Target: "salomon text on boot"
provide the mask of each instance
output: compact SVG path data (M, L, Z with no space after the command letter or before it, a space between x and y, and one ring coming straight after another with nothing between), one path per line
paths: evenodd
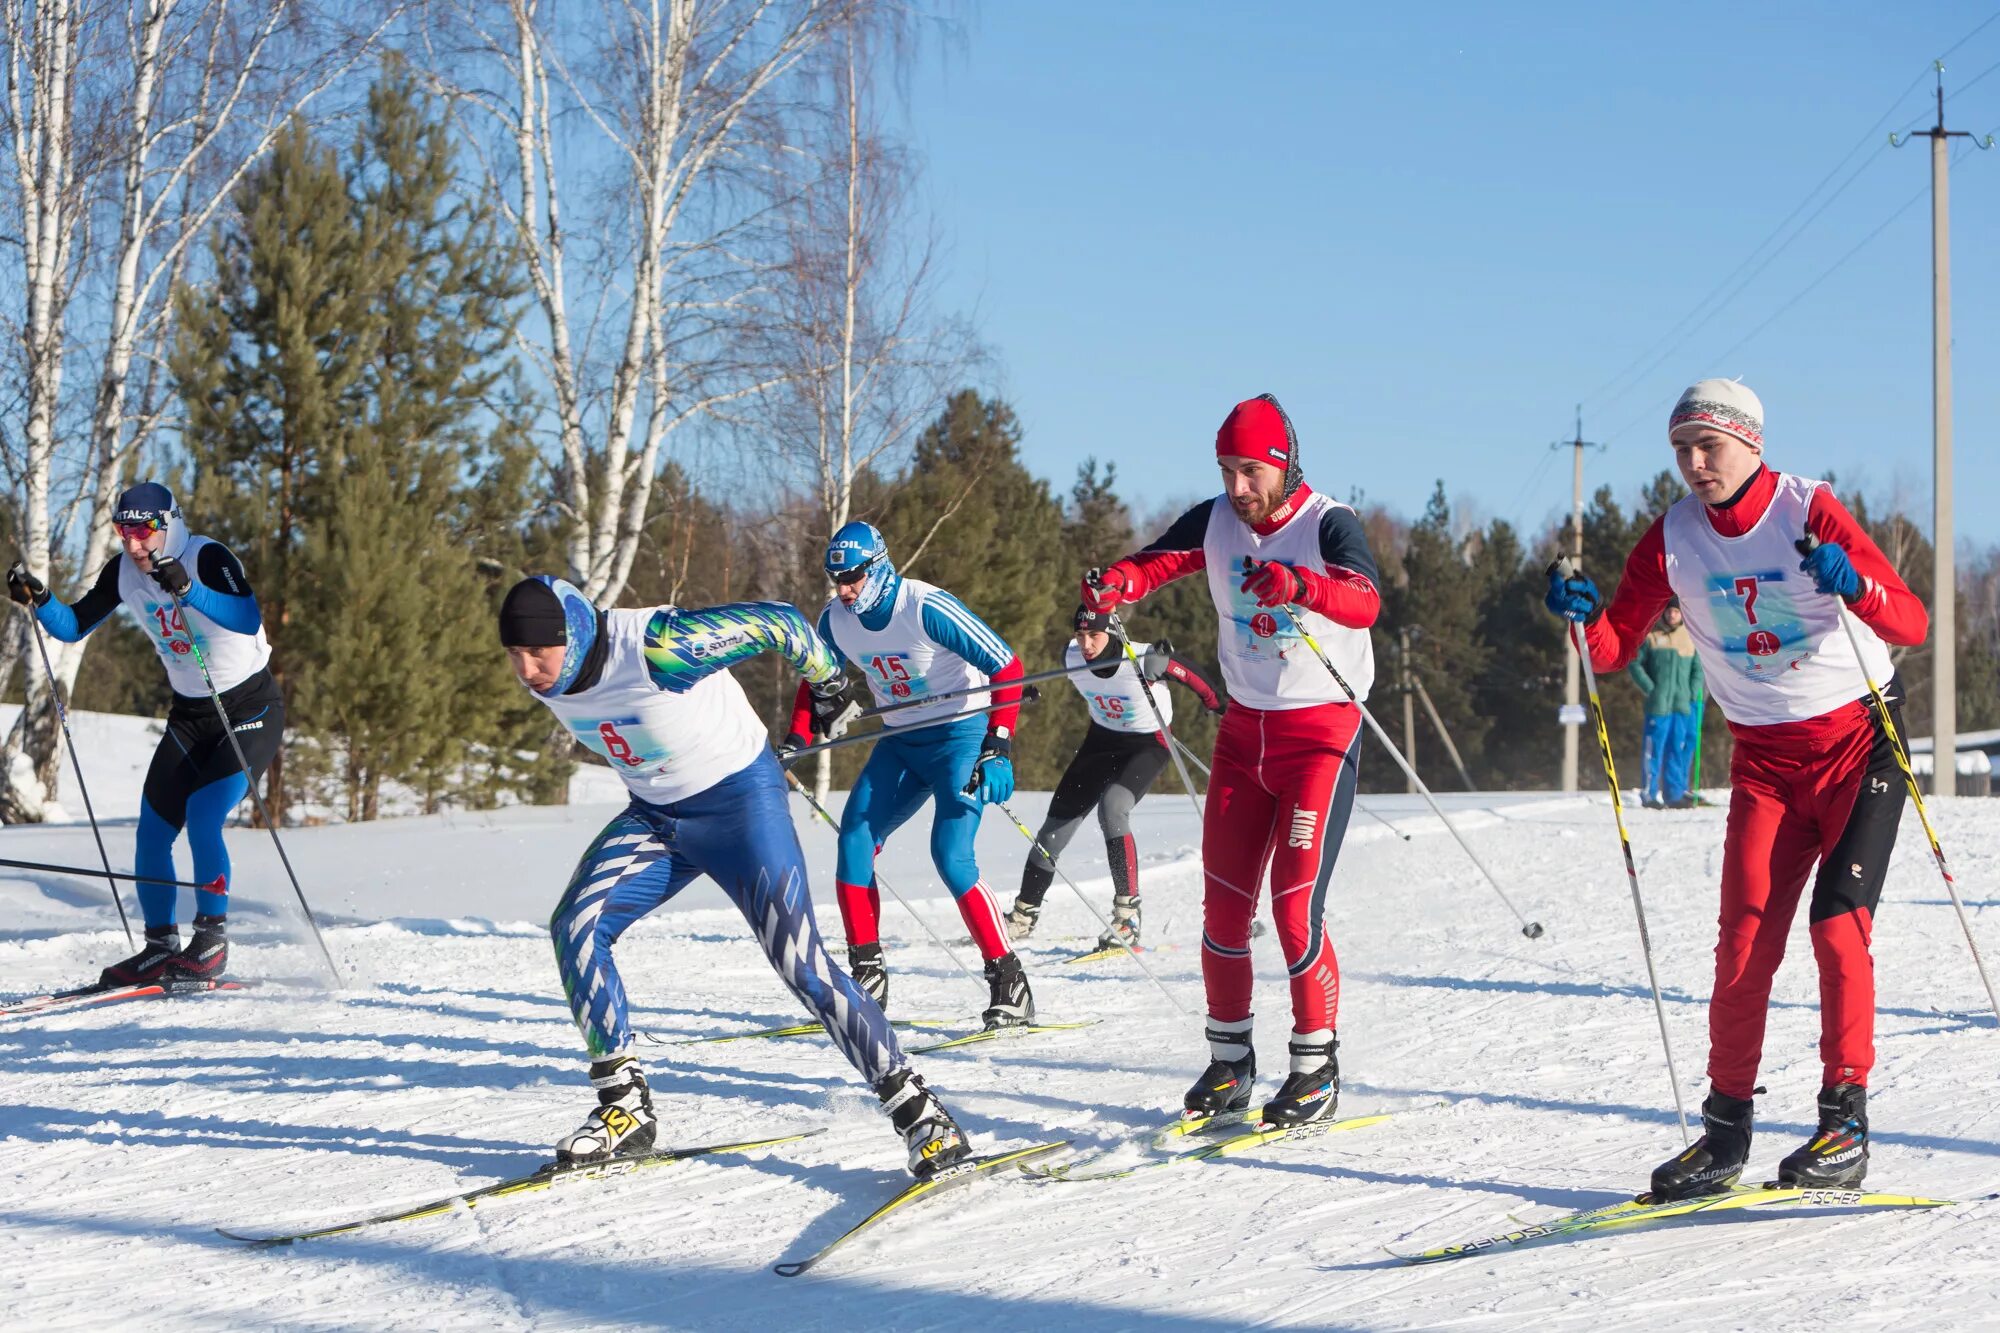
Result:
M144 946L137 954L101 969L99 985L104 988L150 984L160 981L167 966L179 951L179 931L175 924L145 927Z
M1184 1120L1204 1120L1223 1113L1247 1109L1253 1092L1256 1066L1251 1034L1252 1017L1239 1020L1208 1020L1206 1036L1211 1052L1211 1062L1184 1096Z
M920 1180L967 1159L971 1153L963 1134L949 1113L915 1072L905 1065L873 1086L896 1131L903 1137L908 1153L908 1169Z
M160 980L170 987L178 985L189 986L221 979L227 967L228 949L226 934L226 916L196 916L189 944L174 955L166 965Z
M1333 1030L1322 1029L1311 1033L1293 1033L1289 1045L1291 1071L1277 1092L1263 1107L1262 1124L1274 1128L1294 1128L1315 1122L1331 1114L1337 1102L1339 1087L1339 1074L1336 1053L1338 1042Z
M1818 1096L1818 1130L1806 1144L1784 1158L1779 1167L1778 1184L1788 1187L1817 1188L1850 1188L1863 1182L1868 1168L1868 1123L1865 1086L1845 1082L1823 1088Z
M583 1125L556 1144L557 1161L563 1163L594 1162L646 1152L654 1147L657 1122L647 1082L638 1061L628 1055L592 1063L589 1077L600 1102Z
M1035 1020L1035 1006L1025 975L1017 955L1011 952L985 962L984 971L990 989L990 1004L982 1015L983 1024L988 1029L1032 1024Z
M1702 1115L1705 1132L1690 1146L1655 1169L1651 1178L1651 1195L1655 1201L1666 1202L1727 1192L1740 1176L1747 1160L1753 1129L1753 1101L1711 1092L1703 1102Z
M879 942L850 948L848 955L850 975L860 988L876 1001L877 1005L886 1011L889 994L889 987L882 947Z

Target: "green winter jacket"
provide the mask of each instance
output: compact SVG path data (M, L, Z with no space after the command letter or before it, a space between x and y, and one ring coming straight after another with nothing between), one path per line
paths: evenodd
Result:
M1656 630L1649 634L1628 669L1630 677L1646 695L1645 712L1648 717L1690 712L1696 701L1706 696L1701 664L1688 631L1683 625L1671 631Z

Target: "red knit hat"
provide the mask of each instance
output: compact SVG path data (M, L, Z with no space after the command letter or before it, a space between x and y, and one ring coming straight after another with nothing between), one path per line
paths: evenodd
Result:
M1303 481L1295 431L1288 417L1273 395L1267 393L1238 403L1231 411L1216 435L1217 458L1232 456L1252 459L1285 469L1285 494L1290 495Z

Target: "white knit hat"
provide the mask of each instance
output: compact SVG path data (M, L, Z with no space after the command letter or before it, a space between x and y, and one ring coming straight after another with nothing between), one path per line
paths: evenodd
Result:
M1669 421L1669 436L1685 425L1717 430L1736 437L1761 453L1763 442L1763 407L1757 395L1739 381L1715 378L1698 381L1685 390L1673 409Z

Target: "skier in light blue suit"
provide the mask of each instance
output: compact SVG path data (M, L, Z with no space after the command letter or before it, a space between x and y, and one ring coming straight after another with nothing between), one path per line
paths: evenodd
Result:
M842 815L836 885L854 978L886 1006L888 986L879 933L879 893L872 873L878 848L926 803L933 803L931 857L983 958L991 995L983 1020L990 1027L1033 1023L1034 1002L995 900L980 876L973 845L984 803L1008 801L1014 789L1011 744L1020 691L998 688L1024 674L1019 659L1005 641L949 591L897 573L878 530L859 520L841 527L828 546L824 566L836 589L818 620L819 635L832 647L840 664L857 666L867 678L876 706L901 705L883 717L885 729L850 793ZM801 686L788 744L803 743L809 721L810 690ZM971 691L925 703L923 697Z
M739 603L698 610L673 607L599 611L572 584L542 575L514 585L500 611L500 636L519 680L624 781L633 799L585 851L549 926L566 995L593 1060L589 1072L599 1100L585 1124L556 1145L559 1161L589 1161L647 1151L655 1145L656 1117L643 1071L631 1051L632 1033L613 947L624 931L702 874L708 874L742 911L775 970L876 1092L907 1145L911 1171L921 1177L969 1156L969 1147L949 1113L910 1068L879 1005L833 964L817 931L803 858L787 805L784 781L759 719L726 667L766 651L777 651L807 679L815 720L830 721L846 703L835 658L795 608L781 603Z

